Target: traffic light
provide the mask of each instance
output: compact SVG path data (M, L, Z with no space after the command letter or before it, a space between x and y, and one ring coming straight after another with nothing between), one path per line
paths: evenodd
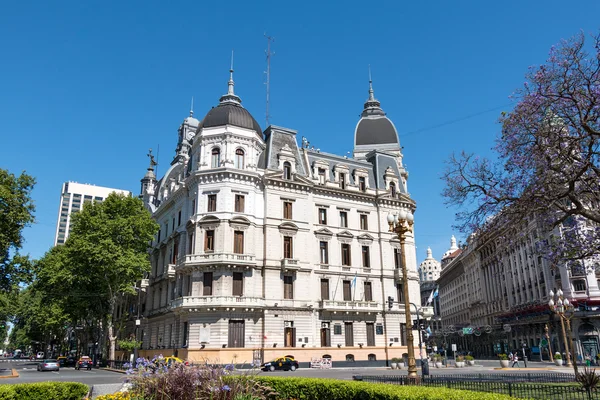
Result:
M390 296L388 296L388 309L391 310L393 308L394 298Z

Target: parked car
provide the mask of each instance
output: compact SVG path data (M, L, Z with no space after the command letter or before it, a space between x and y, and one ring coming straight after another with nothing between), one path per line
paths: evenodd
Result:
M37 365L37 370L40 371L59 371L60 367L59 362L55 359L45 359Z
M280 357L269 362L263 363L261 367L262 371L271 371L280 370L289 371L287 370L295 371L299 367L299 363L293 358L289 357Z
M91 370L92 368L93 363L92 359L88 356L83 356L82 355L75 365L75 369L78 370L84 368L87 370Z

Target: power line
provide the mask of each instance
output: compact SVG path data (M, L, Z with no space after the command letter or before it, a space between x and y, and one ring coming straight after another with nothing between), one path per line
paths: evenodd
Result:
M513 105L511 103L499 106L472 114L459 118L451 120L427 127L408 132L400 135L402 137L404 137L418 133L430 130L439 128L445 126L459 122L481 115L494 111Z

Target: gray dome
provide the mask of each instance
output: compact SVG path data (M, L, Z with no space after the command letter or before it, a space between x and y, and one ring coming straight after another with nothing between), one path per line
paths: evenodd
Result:
M391 121L386 116L375 116L373 117L365 117L361 118L356 128L355 135L355 145L365 145L388 144L399 144L397 133L395 128Z
M262 139L262 131L260 125L246 109L240 105L233 102L224 102L215 107L213 107L206 115L200 124L199 129L227 125L231 125L252 130Z

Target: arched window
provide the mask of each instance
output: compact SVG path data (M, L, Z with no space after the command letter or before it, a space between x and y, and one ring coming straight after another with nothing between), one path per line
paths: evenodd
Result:
M218 148L213 148L211 156L211 167L214 168L218 168L220 165L220 149Z
M352 354L347 354L346 357L346 361L349 362L354 362L355 360L354 355Z
M287 180L291 180L291 164L287 161L283 163L283 179Z
M244 159L245 155L244 150L240 149L238 149L236 150L235 159L235 168L239 169L243 169L244 167Z
M391 194L392 197L396 197L396 184L393 182L392 181L389 185L390 190Z
M376 361L376 355L374 354L368 354L368 361Z

